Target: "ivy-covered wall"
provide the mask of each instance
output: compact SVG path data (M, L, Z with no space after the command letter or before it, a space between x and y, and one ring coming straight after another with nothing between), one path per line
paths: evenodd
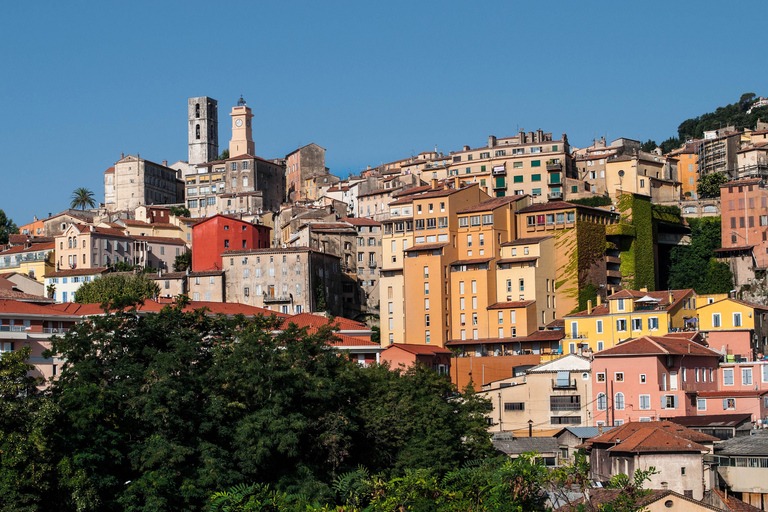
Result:
M636 290L645 287L649 290L655 290L654 233L654 226L652 206L650 198L629 194L623 194L618 197L617 204L617 210L621 215L621 220L619 225L610 230L612 234L623 235L619 248L621 252L621 259L622 287Z

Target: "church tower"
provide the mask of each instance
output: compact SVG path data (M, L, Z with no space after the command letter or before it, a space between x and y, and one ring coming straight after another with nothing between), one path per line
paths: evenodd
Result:
M218 142L218 118L217 101L209 97L188 98L188 118L189 122L188 133L189 148L188 163L194 165L207 162L217 157L219 153Z
M232 138L229 144L229 151L230 157L240 156L244 154L255 155L255 147L252 135L252 124L251 120L253 116L250 109L246 104L245 100L241 96L236 107L233 107L230 115L232 118Z

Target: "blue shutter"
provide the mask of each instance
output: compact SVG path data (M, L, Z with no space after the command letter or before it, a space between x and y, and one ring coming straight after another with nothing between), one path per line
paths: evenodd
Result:
M726 410L727 408L727 399L723 399L723 409Z

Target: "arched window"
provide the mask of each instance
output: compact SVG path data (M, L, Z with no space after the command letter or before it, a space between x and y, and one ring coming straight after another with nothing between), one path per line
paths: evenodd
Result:
M68 239L68 248L72 248L72 239L70 236Z
M200 106L198 102L195 106L195 117L198 118L200 117Z
M200 126L198 123L196 126L196 139L200 139Z
M717 213L717 207L715 206L710 206L704 206L703 211L703 213Z
M77 239L75 238L73 238L73 247L76 248L77 248Z
M624 397L623 393L619 392L615 394L614 401L614 408L617 410L624 410Z
M599 393L597 396L597 409L601 411L606 410L606 395L603 393Z

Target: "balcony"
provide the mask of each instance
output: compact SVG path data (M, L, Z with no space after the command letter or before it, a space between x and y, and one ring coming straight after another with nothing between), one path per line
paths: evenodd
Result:
M44 328L43 331L44 334L63 334L67 333L69 329L65 328Z
M378 268L377 267L377 262L375 261L369 261L368 263L368 267L372 269Z
M572 331L569 333L571 337L566 336L566 338L571 339L585 339L589 336L587 332L578 332Z
M561 171L562 169L562 163L553 163L549 161L546 164L547 171Z
M606 255L605 258L607 264L620 264L621 262L621 258L616 256L610 256Z
M289 303L292 301L292 297L289 295L275 295L273 296L265 295L263 300L265 304L272 303Z
M617 270L606 270L606 277L622 278L622 274L621 271Z
M563 381L555 379L551 379L552 383L552 390L573 390L577 389L576 379L571 379L568 381Z
M563 198L563 195L561 191L557 191L547 195L548 200L559 200Z
M506 168L503 166L493 167L492 174L494 176L502 176L506 175Z

